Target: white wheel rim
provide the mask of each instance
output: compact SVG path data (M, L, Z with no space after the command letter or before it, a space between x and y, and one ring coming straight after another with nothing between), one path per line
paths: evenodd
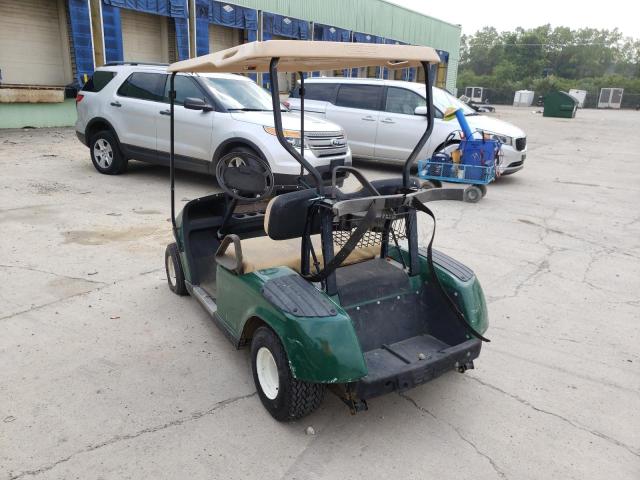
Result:
M274 358L269 349L265 347L261 347L257 352L256 361L256 366L259 384L264 394L268 399L273 400L277 397L279 389L279 380L278 369Z
M177 281L177 277L175 268L173 260L171 256L167 256L167 263L168 279L172 286L175 286Z
M102 168L106 169L112 164L113 160L113 150L110 144L106 140L101 138L96 141L93 148L94 156L97 164Z

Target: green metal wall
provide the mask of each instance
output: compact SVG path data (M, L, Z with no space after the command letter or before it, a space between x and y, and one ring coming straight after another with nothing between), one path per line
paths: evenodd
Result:
M76 112L75 99L68 99L60 103L0 103L0 129L8 128L39 127L53 127L70 126L74 125L77 117Z
M447 77L447 88L451 90L455 89L460 46L461 27L427 16L381 0L232 0L230 3L270 12L380 36L413 44L425 45L450 52L450 65Z

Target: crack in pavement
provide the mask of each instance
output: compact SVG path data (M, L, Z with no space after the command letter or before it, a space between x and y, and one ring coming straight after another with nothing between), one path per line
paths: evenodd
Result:
M117 435L109 439L99 443L90 445L54 462L32 470L26 470L17 474L9 474L9 480L15 480L29 476L35 476L49 471L61 464L69 461L78 455L92 452L97 450L120 442L134 439L146 434L153 433L190 422L212 414L238 401L246 399L255 396L257 392L238 396L223 400L216 403L209 409L202 411L196 411L188 416L182 417L167 423L143 429L133 433L121 435Z
M63 302L67 300L97 292L114 285L137 278L137 277L159 272L163 272L165 268L152 269L154 270L147 271L109 283L103 283L99 286L93 289L87 291L74 294L42 304L33 306L4 316L0 316L0 321L10 319L25 313L42 309L55 304Z
M504 479L508 478L504 471L503 471L489 455L483 452L470 440L463 435L459 428L452 424L442 419L440 419L434 414L427 409L421 406L411 397L403 393L398 393L398 395L406 400L421 412L428 415L437 421L445 424L451 428L458 436L463 441L472 447L478 455L486 459L499 477Z
M636 451L630 446L616 439L596 430L594 430L575 422L557 413L537 407L525 399L505 391L500 388L472 376L465 376L465 377L502 394L536 411L559 419L575 428L593 435L626 450L631 454L640 458L640 453Z
M16 265L0 264L0 268L9 268L25 270L34 272L41 273L72 280L82 281L95 284L105 285L108 283L95 280L80 277L76 277L57 273L53 272L25 266Z

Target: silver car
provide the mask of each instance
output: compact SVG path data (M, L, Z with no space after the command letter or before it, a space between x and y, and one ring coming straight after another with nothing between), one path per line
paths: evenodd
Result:
M403 164L425 129L426 115L425 101L426 89L424 84L400 81L375 79L354 79L333 77L329 78L310 78L305 81L305 111L342 126L346 132L353 157L384 163ZM435 152L445 147L450 134L459 139L460 126L456 120L443 120L443 114L449 107L462 108L472 130L481 130L493 136L503 144L500 166L501 174L511 174L523 168L527 153L526 136L522 130L511 124L492 117L479 114L442 89L433 87L433 98L436 116L433 132L419 158L428 158ZM291 109L299 110L299 95L297 87L288 101Z

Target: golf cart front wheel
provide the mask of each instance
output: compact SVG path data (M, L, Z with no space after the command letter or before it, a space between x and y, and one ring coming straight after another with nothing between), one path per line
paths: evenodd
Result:
M482 190L477 186L473 185L465 188L463 196L463 201L470 203L477 203L483 196Z
M321 404L325 390L325 385L300 381L293 377L285 351L277 335L267 327L259 327L253 336L251 348L252 369L255 385L262 403L272 417L279 421L289 421L299 419L313 412Z
M165 253L165 266L168 285L171 291L181 296L187 295L187 291L186 286L183 269L180 261L178 248L176 243L172 243L167 246Z

